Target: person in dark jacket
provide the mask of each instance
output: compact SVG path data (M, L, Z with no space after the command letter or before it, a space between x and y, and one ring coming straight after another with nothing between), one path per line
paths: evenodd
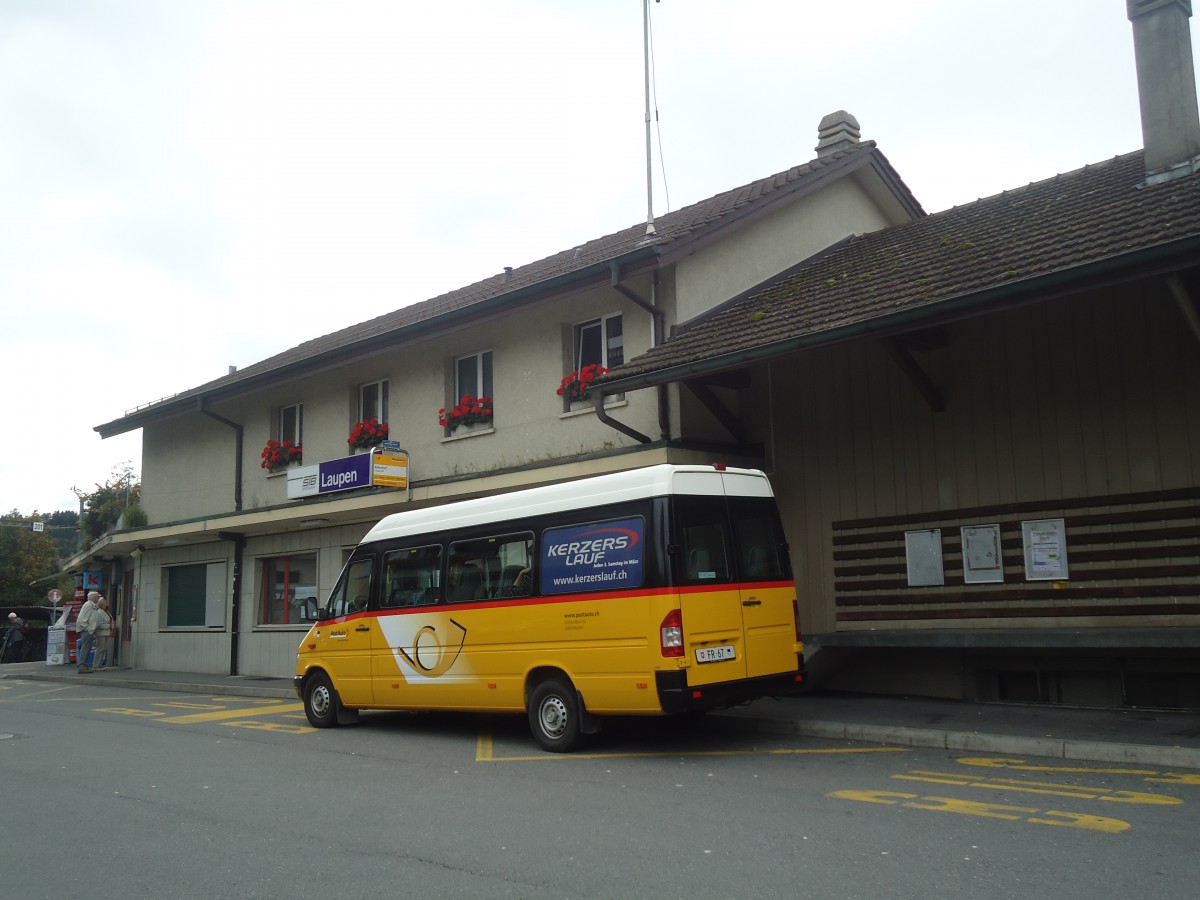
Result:
M3 662L14 662L23 661L25 652L25 637L27 630L26 623L14 612L9 612L5 638L5 650Z

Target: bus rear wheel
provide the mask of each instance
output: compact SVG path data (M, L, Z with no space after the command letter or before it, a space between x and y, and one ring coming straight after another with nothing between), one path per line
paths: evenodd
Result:
M327 675L322 672L317 672L309 679L305 686L303 699L305 715L312 726L318 728L329 728L339 724L338 710L340 705L340 700Z
M535 741L544 750L552 752L568 752L576 748L582 741L582 716L578 696L569 681L557 678L550 678L540 683L533 691L528 708L528 713L531 731Z

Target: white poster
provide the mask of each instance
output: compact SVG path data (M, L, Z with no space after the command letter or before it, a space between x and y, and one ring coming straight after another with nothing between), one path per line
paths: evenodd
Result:
M940 529L923 530L905 532L905 540L908 586L925 586L944 585L943 558Z
M1000 536L1000 527L997 523L988 525L962 526L961 531L964 583L998 583L1004 581Z
M63 665L66 661L66 626L50 626L47 630L47 642L46 665Z
M1065 521L1061 518L1052 519L1023 521L1022 529L1026 580L1065 580L1069 579L1065 537Z

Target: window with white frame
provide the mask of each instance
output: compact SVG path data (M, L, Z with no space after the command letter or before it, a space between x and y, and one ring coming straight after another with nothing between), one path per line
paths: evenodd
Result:
M577 372L590 365L595 365L610 369L623 364L624 354L622 318L620 313L603 316L577 325L574 329L574 347L573 356L574 368Z
M319 602L317 592L317 556L311 553L288 555L263 559L258 624L263 625L292 625L315 621Z
M455 389L454 400L458 403L463 397L482 398L491 398L493 394L492 359L493 354L490 350L457 358L455 362Z
M374 419L381 423L388 422L388 383L387 379L360 385L359 390L359 421Z
M302 446L302 403L279 408L278 427L278 438L279 442L290 441L297 446Z

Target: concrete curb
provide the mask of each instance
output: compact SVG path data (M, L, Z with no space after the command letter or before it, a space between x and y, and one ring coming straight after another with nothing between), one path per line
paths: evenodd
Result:
M1165 768L1200 769L1200 749L1178 747L1034 737L974 732L943 731L899 726L821 721L778 720L731 715L719 717L729 725L766 733L793 734L810 737L982 753L1043 757L1057 759L1144 765Z

